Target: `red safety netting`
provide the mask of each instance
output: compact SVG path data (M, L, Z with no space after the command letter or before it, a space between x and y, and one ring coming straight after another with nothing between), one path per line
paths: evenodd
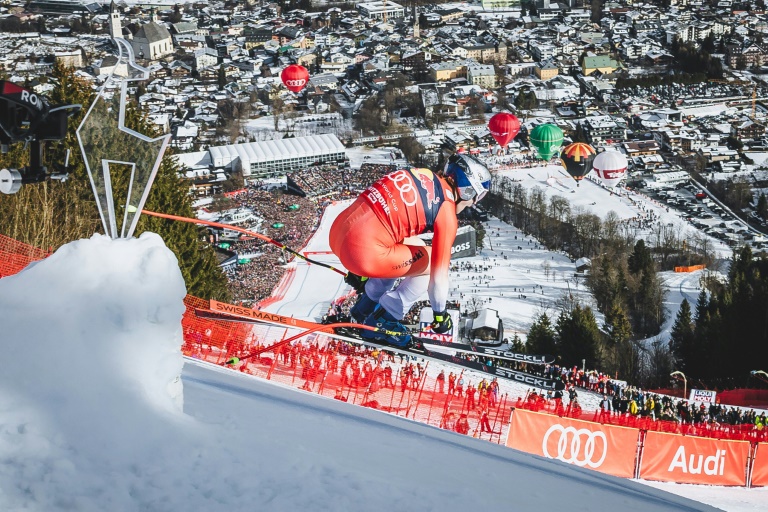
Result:
M768 407L768 389L735 389L718 392L718 395L722 403L724 403L746 407L757 407L764 408Z
M4 235L0 234L0 278L18 273L31 262L45 258L49 254L45 251L17 241Z

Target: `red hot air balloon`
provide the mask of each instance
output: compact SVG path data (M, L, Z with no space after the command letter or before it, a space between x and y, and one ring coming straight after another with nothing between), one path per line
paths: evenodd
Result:
M517 117L507 112L501 112L494 115L490 120L488 124L488 127L491 134L500 146L506 147L511 140L520 132L520 123Z
M308 81L309 77L309 72L305 67L295 64L291 64L284 69L281 73L281 79L285 86L294 93L298 93L304 88Z

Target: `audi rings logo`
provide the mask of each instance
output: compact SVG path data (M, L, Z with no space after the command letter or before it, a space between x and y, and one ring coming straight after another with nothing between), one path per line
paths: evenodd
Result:
M302 87L306 84L307 80L305 79L291 79L285 81L286 86L291 87Z
M607 455L607 441L604 433L600 431L591 431L587 429L577 429L573 427L567 427L557 424L550 427L545 434L542 443L543 454L548 458L552 458L582 467L587 466L595 469L601 466ZM554 456L549 453L549 438L556 433L560 433L557 442L557 452ZM599 453L596 449L598 439L602 440Z

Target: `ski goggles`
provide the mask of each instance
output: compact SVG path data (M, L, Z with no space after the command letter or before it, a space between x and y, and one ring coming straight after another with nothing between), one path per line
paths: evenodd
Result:
M484 189L479 195L473 186L469 185L470 186L461 186L457 187L459 197L463 201L470 201L474 200L474 204L478 202L484 198L488 191Z

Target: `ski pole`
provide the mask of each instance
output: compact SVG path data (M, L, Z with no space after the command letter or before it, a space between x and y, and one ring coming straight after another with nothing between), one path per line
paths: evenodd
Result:
M142 210L142 213L151 216L178 221L196 224L200 224L235 231L260 239L292 254L312 264L327 268L346 277L347 273L330 265L313 260L263 234L247 230L236 226L210 221L154 212L147 210Z

